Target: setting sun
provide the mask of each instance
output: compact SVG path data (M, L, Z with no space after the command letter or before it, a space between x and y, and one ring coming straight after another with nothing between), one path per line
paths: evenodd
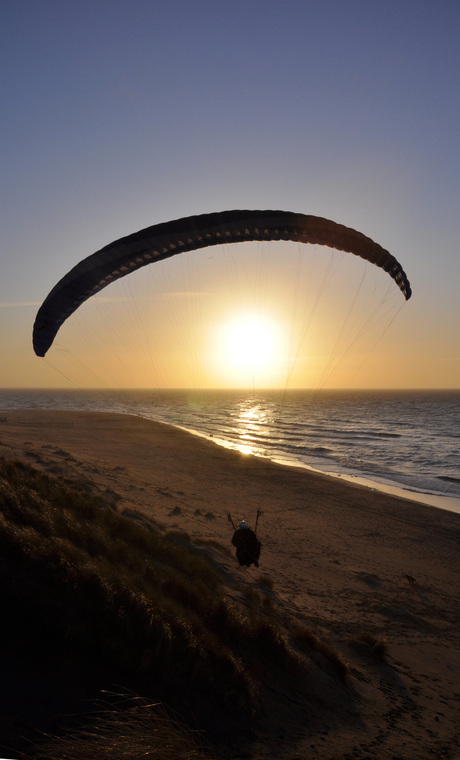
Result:
M231 318L220 325L216 330L214 338L213 363L217 372L236 381L246 382L250 379L256 379L258 383L268 383L278 371L283 352L283 342L280 327L269 317L246 314Z
M273 361L275 352L275 337L273 327L266 322L253 318L241 318L229 323L224 330L224 347L230 362L244 368L252 368L256 369L265 368Z

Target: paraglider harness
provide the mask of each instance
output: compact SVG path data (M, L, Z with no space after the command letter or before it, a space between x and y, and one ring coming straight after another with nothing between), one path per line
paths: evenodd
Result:
M232 538L232 543L236 548L236 556L240 565L249 567L252 563L258 568L258 562L262 545L256 534L259 517L264 513L258 509L256 519L254 530L247 527L237 529L229 512L227 516L235 532Z

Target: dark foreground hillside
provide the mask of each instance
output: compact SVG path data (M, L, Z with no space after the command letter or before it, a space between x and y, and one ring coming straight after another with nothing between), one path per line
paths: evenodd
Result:
M209 544L194 545L185 533L166 532L139 515L123 516L109 500L92 494L90 485L59 480L26 464L2 459L0 463L0 606L4 613L0 634L0 664L2 675L0 730L1 751L28 757L104 757L102 746L114 757L180 757L177 741L188 758L206 752L211 756L245 756L264 724L280 723L280 730L289 731L289 691L303 693L307 717L308 702L315 699L315 678L327 679L332 689L353 704L346 682L346 666L336 652L307 629L287 622L276 610L269 580L261 578L250 585L236 584L219 567L219 556L227 549ZM174 747L173 754L167 755L165 746ZM50 734L56 737L49 749Z

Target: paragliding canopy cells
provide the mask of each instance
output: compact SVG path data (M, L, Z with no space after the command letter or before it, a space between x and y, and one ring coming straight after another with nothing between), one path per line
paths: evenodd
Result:
M411 288L405 273L398 261L386 250L361 233L345 226L320 217L281 211L263 211L234 210L188 217L152 226L113 242L81 261L58 282L44 301L37 314L33 331L33 344L36 355L43 357L51 346L61 325L83 302L100 291L112 282L139 268L185 252L210 246L250 241L269 241L284 240L316 245L322 245L356 255L385 270L396 283L407 300L411 295Z

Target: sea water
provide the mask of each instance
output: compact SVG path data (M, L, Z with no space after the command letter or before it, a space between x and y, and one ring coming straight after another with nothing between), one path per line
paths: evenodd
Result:
M31 408L103 411L131 414L171 424L208 438L221 445L243 452L291 465L306 467L438 506L460 512L460 391L278 391L126 390L120 391L0 390L0 409Z

